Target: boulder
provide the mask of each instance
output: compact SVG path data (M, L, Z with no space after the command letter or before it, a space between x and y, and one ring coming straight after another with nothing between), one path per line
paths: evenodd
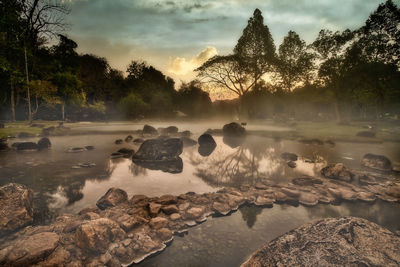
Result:
M126 202L128 199L127 193L123 190L118 188L111 188L97 201L96 206L103 210L110 207L113 207L119 204L119 203Z
M177 159L182 152L183 148L183 143L181 139L177 138L172 138L164 140L156 139L152 139L144 141L137 152L133 155L133 159L140 161L140 160L149 161L161 161L166 160Z
M161 208L161 204L159 204L151 202L151 203L148 204L148 209L151 216L155 216L159 213Z
M157 135L159 134L157 130L153 127L149 125L144 125L142 132L143 135Z
M170 126L166 128L162 128L160 132L161 132L162 135L173 135L178 133L178 128L175 126Z
M392 165L390 160L386 157L382 155L378 155L367 153L369 154L364 155L362 161L362 165L369 168L378 170L383 171L389 171L392 169Z
M376 133L371 131L361 131L357 133L356 136L363 137L371 138L375 138L376 137Z
M222 130L224 136L241 137L245 135L246 135L246 131L244 127L243 127L239 124L235 122L234 122L224 125Z
M347 169L342 163L338 163L336 164L332 164L322 169L321 172L322 175L327 178L349 182L353 180L354 174Z
M207 145L200 145L198 148L198 152L201 156L206 157L207 157L212 154L216 147L217 146Z
M60 237L56 233L52 232L41 232L30 236L21 238L16 241L12 247L9 252L2 261L4 265L9 266L31 266L31 265L41 261L45 258L49 256L56 248L59 242Z
M209 134L205 133L198 138L198 142L200 146L199 145L198 151L201 156L209 156L213 152L216 147L216 143L213 137Z
M122 144L123 142L123 140L121 139L117 139L117 141L116 139L114 143L117 144Z
M285 152L281 154L281 158L284 160L289 161L296 161L298 160L298 156L295 154L293 153Z
M132 155L136 152L132 149L126 148L122 148L120 149L116 152L122 154L123 157L128 158L132 157Z
M20 184L12 183L0 187L0 235L12 232L33 222L33 191L25 186Z
M352 217L344 217L342 218L331 218L319 220L306 224L283 235L273 240L253 254L241 267L269 266L400 266L400 237L376 224L364 219Z
M128 135L125 139L125 142L131 142L133 139L132 135Z
M44 137L40 139L37 144L38 144L38 149L40 150L49 149L51 147L51 143L49 139L50 138Z
M37 144L33 142L18 142L16 146L15 146L17 150L21 151L28 150L38 150L38 144Z
M116 222L107 218L101 218L86 222L79 226L76 231L75 236L75 242L81 249L96 252L105 252L110 244L124 237L125 233Z

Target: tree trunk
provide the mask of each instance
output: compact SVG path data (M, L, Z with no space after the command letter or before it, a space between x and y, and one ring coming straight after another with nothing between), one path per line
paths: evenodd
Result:
M62 102L61 107L62 117L62 121L65 121L65 104L66 103Z
M31 105L30 96L29 81L28 66L27 57L26 44L24 47L24 52L25 66L26 78L27 94L28 112L28 119L30 123L32 122L32 118Z
M14 122L15 122L15 108L14 91L14 81L12 76L10 76L10 82L11 94L10 98L11 102L11 121Z

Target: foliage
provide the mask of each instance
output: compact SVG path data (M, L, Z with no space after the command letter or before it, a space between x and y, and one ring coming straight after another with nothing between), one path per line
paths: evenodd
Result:
M145 115L149 108L148 104L143 101L140 96L137 95L133 93L130 93L129 95L121 99L119 103L119 107L124 114L127 118L133 118L140 117Z

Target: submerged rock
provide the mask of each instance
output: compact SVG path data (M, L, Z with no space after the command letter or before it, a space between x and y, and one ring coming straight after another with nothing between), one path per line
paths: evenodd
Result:
M0 236L9 232L12 232L33 222L33 191L25 186L20 184L10 183L1 187L0 188Z
M319 220L306 224L283 235L273 240L268 244L253 254L241 267L269 266L376 266L396 266L400 265L400 237L376 224L361 218L349 217L342 218L331 218Z
M122 144L123 142L123 140L121 139L117 139L117 141L116 139L114 143L117 144Z
M153 127L149 125L144 125L142 132L143 135L153 135L151 136L157 135L159 134L157 130Z
M239 124L235 122L234 122L224 125L222 130L224 136L239 137L243 137L245 134L246 136L246 131L244 127L243 127Z
M69 153L77 153L82 152L87 150L83 147L72 147L74 148L70 148L66 151Z
M5 151L9 149L8 144L6 139L0 139L0 151Z
M287 152L285 152L281 154L281 158L287 161L296 161L298 160L298 156L296 154Z
M296 162L292 161L290 161L286 164L291 168L296 168L297 165Z
M389 171L392 169L392 165L390 160L386 157L382 155L378 155L372 154L369 153L369 154L364 155L362 161L362 165L366 167L382 171Z
M110 207L113 207L119 204L119 203L126 202L128 199L127 193L123 190L118 188L110 188L106 193L106 194L101 197L97 202L96 204L99 208L103 210Z
M363 137L374 138L376 137L376 133L371 131L361 131L357 133L356 136Z
M159 161L166 160L177 159L180 154L182 153L183 149L183 143L181 139L177 138L171 138L166 140L156 139L152 139L144 141L137 152L133 155L133 159L140 161L140 160L151 161Z
M348 182L352 181L354 174L343 165L343 163L338 163L336 164L332 164L322 169L321 172L322 175L327 178L339 180L343 181Z

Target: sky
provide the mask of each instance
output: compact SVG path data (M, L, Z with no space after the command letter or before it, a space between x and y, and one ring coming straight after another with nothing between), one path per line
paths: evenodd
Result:
M78 52L94 54L106 58L112 67L124 71L132 60L143 60L159 69L166 75L174 78L177 83L189 81L195 77L194 69L199 66L209 58L217 54L224 55L231 53L248 20L252 15L255 8L259 8L264 18L264 24L268 26L277 47L289 30L295 30L308 44L314 40L321 29L339 30L359 28L382 1L377 0L219 0L87 0L68 0L71 11L66 20L71 25L67 35L78 43ZM400 5L400 0L394 0L395 4Z

